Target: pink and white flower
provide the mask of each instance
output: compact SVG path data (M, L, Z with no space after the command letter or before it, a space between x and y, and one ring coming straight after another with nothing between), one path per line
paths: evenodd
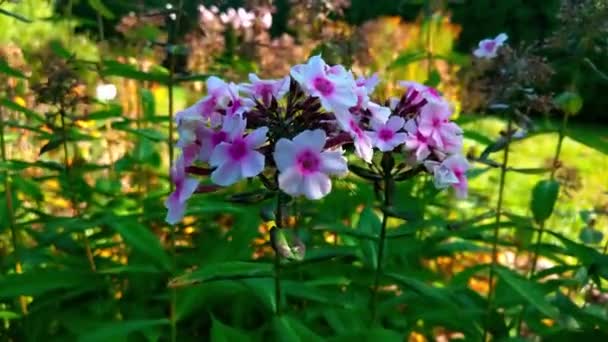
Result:
M238 125L238 129L229 133L229 140L220 143L214 148L209 160L210 165L216 168L211 175L212 182L218 185L227 186L236 183L239 179L254 177L261 173L264 167L265 161L264 155L256 150L266 142L266 136L268 131L268 127L261 127L253 131L247 135L243 135L242 127Z
M346 125L345 131L350 134L353 140L355 149L355 153L367 163L371 163L373 156L373 147L371 138L367 135L359 123L355 116L349 114L350 116Z
M430 145L448 153L458 153L462 145L462 131L460 127L449 120L451 113L451 109L442 103L436 102L430 102L422 107L417 123L418 125L418 130L421 134L429 139Z
M208 95L202 99L192 107L196 112L209 122L214 127L221 124L221 118L222 114L220 111L226 109L234 95L229 85L221 79L215 76L210 76L206 82L207 91Z
M496 57L499 49L509 37L504 33L500 33L496 38L490 39L485 39L480 41L477 49L473 53L476 57L480 58L491 59Z
M408 93L414 91L418 94L409 100L417 104L422 100L426 100L426 102L438 102L445 103L448 107L449 105L446 100L442 97L440 92L436 89L414 81L399 81L399 85L407 89Z
M397 116L393 116L384 124L374 121L371 122L371 124L373 131L367 131L366 133L371 139L373 146L377 147L380 151L385 152L391 151L404 142L407 136L406 133L398 132L403 128L405 121L403 118Z
M277 100L279 100L288 92L290 80L288 76L281 79L271 79L267 80L261 79L256 75L250 72L249 77L250 84L241 84L240 89L249 96L257 99L265 105L269 105L273 97Z
M469 168L469 163L461 154L455 154L448 157L440 163L435 161L429 161L425 162L425 165L429 171L433 174L436 188L441 189L451 186L453 187L458 198L466 198L468 191L468 182L466 176L466 174Z
M230 96L226 104L225 111L226 116L234 116L236 115L241 116L255 106L255 102L249 98L241 97L239 94L239 86L231 82L228 86L228 91Z
M188 166L184 156L180 156L171 170L171 179L175 186L174 190L165 201L165 206L168 210L166 220L170 224L175 224L182 219L185 211L186 202L195 192L199 184L199 180L187 176L186 171L186 166Z
M337 66L329 67L321 57L322 56L318 55L310 58L307 64L302 64L292 67L291 72L291 76L298 82L305 92L314 97L319 98L324 109L328 111L346 111L357 104L357 97L353 90L355 89L356 85L351 73L341 66Z
M405 144L404 148L408 151L412 151L416 161L421 162L425 160L429 156L431 152L428 137L424 136L418 129L418 125L414 119L410 119L405 123L404 127L407 133L407 137L405 139Z
M230 142L243 134L246 126L246 120L239 116L234 116L230 117L225 117L221 129L212 129L207 127L203 128L201 134L199 155L198 159L204 162L208 162L215 148L222 142Z
M293 196L303 195L309 199L319 199L327 195L331 190L332 185L329 175L343 175L347 173L347 161L342 155L342 150L323 151L326 140L326 133L320 129L303 131L291 140L282 138L276 144L273 156L279 172L279 188L286 193Z

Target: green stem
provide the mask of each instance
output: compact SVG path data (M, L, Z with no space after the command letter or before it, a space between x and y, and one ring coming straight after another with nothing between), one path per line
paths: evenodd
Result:
M553 165L550 176L551 180L555 180L556 171L558 166L559 161L559 157L561 153L562 144L565 137L565 132L569 117L568 113L564 113L562 124L559 131L559 136L557 145L553 160ZM540 250L540 246L542 241L542 237L545 230L545 221L541 221L539 224L539 231L535 242L531 269L527 279L532 279L536 272ZM521 332L521 326L523 322L523 315L525 310L525 306L520 314L518 322L517 330L518 336Z
M8 169L5 168L3 172L4 184L4 189L7 213L8 215L8 223L10 228L11 236L15 257L15 272L20 274L22 270L21 261L21 257L18 232L15 220L14 209L12 201L12 195L11 186ZM0 146L2 162L6 163L7 159L6 146L4 132L4 110L0 109ZM26 297L20 296L19 298L22 314L27 314L27 306Z
M275 291L276 311L276 315L280 316L282 312L282 299L281 288L280 267L281 255L275 247L274 272L274 283ZM282 193L280 190L277 194L277 199L275 215L275 223L277 229L283 229L283 198Z
M66 179L72 210L72 217L80 217L78 205L74 190L72 187L73 182L71 176L72 178L71 166L69 161L68 140L67 127L65 117L66 113L64 108L60 108L59 112L60 116L62 133L62 144L64 155L64 163ZM84 244L86 256L89 264L90 269L94 272L96 272L96 266L94 258L86 232L82 231L82 237Z
M168 41L170 50L169 61L169 80L167 85L168 87L168 105L169 127L168 138L169 160L169 168L171 169L173 165L174 153L173 143L174 127L173 117L174 115L174 90L173 92L175 74L176 62L174 48L177 41L177 34L180 27L181 18L182 14L183 0L178 0L176 8L177 12L173 29ZM177 342L177 328L176 305L177 296L176 289L170 287L169 291L170 297L170 320L171 342ZM175 227L171 226L170 229L170 252L174 262L176 261L175 240ZM173 191L173 185L171 182L171 191Z
M383 270L383 260L384 256L386 235L388 216L383 209L380 234L378 244L378 248L376 261L377 263L374 278L374 282L372 296L370 304L372 316L372 325L377 321L377 311L378 291ZM390 208L392 205L392 201L394 189L394 181L392 173L392 163L383 163L383 179L384 195L383 202L384 208ZM382 159L388 159L393 157L389 153L385 153Z
M508 115L507 128L506 137L505 135L506 143L503 154L503 160L500 168L501 170L499 182L499 187L498 198L496 206L495 221L495 226L493 231L492 252L492 261L490 269L488 286L489 286L487 301L487 310L486 319L489 321L491 313L493 309L494 289L493 285L495 273L495 269L498 263L498 238L499 228L501 220L504 192L508 162L511 139L512 119L511 115ZM489 332L488 329L488 321L484 325L483 342L487 341Z

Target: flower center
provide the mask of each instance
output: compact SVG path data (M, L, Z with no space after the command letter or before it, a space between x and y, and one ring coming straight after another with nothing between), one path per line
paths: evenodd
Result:
M301 151L297 156L296 161L299 169L302 174L310 174L319 171L320 167L320 160L318 155L309 150Z
M484 49L488 52L492 52L496 46L496 42L492 41L491 41L484 43Z
M222 131L219 131L212 134L211 141L212 147L214 147L218 145L222 142L228 141L227 140L228 136L226 132Z
M358 124L355 120L351 120L350 123L350 127L352 131L358 138L362 138L363 134L364 135L362 130Z
M236 139L231 145L228 152L232 160L237 161L238 161L244 158L247 154L247 147L245 141L242 139Z
M382 128L378 133L378 137L382 140L384 141L388 141L392 139L394 136L395 135L393 131L387 128Z
M330 96L334 89L334 86L332 82L325 78L321 77L318 77L313 80L313 87L323 95L326 96Z

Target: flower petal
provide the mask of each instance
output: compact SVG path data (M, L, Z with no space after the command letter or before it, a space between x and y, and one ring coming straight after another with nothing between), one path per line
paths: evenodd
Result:
M223 186L228 186L233 184L242 178L241 169L239 165L233 162L229 162L223 164L216 169L212 172L211 177L212 182L218 185Z
M332 186L331 181L327 175L323 173L318 172L309 175L304 178L303 191L305 197L311 200L316 200L321 198L327 195L331 190Z
M343 175L348 172L347 159L342 155L342 151L326 151L321 153L321 172L328 174Z
M274 152L273 157L278 170L282 172L288 168L292 167L295 163L296 159L296 148L294 143L290 139L282 138L276 143Z
M249 153L241 163L241 172L243 177L246 178L254 177L261 173L264 168L265 160L264 155L256 151L250 151Z
M322 151L323 148L326 142L326 133L321 129L317 129L313 130L307 130L303 131L299 134L293 138L293 142L296 146L298 151L303 148L308 148L314 151Z

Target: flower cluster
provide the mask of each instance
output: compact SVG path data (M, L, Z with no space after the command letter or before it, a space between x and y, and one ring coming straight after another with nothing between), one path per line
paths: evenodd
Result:
M357 78L342 65L329 65L319 56L313 56L304 64L293 66L289 76L278 79L261 79L252 73L247 84L228 83L214 76L207 80L207 95L192 106L178 113L176 119L179 135L177 145L181 150L181 155L175 163L171 174L175 190L165 203L169 211L167 219L170 223L177 223L183 215L186 200L197 191L203 191L195 175L209 175L212 182L219 186L229 186L243 179L259 176L263 178L267 187L280 190L291 196L303 196L310 200L320 199L328 194L332 187L331 176L346 176L348 168L345 152L354 146L354 154L368 164L374 164L374 148L384 153L395 153L403 156L405 163L411 167L424 169L433 174L436 186L442 188L452 185L460 196L465 196L467 191L466 172L469 165L461 154L462 144L462 130L450 120L452 108L435 89L414 82L401 82L406 90L401 98L394 98L382 103L372 101L371 96L379 80L377 75Z

